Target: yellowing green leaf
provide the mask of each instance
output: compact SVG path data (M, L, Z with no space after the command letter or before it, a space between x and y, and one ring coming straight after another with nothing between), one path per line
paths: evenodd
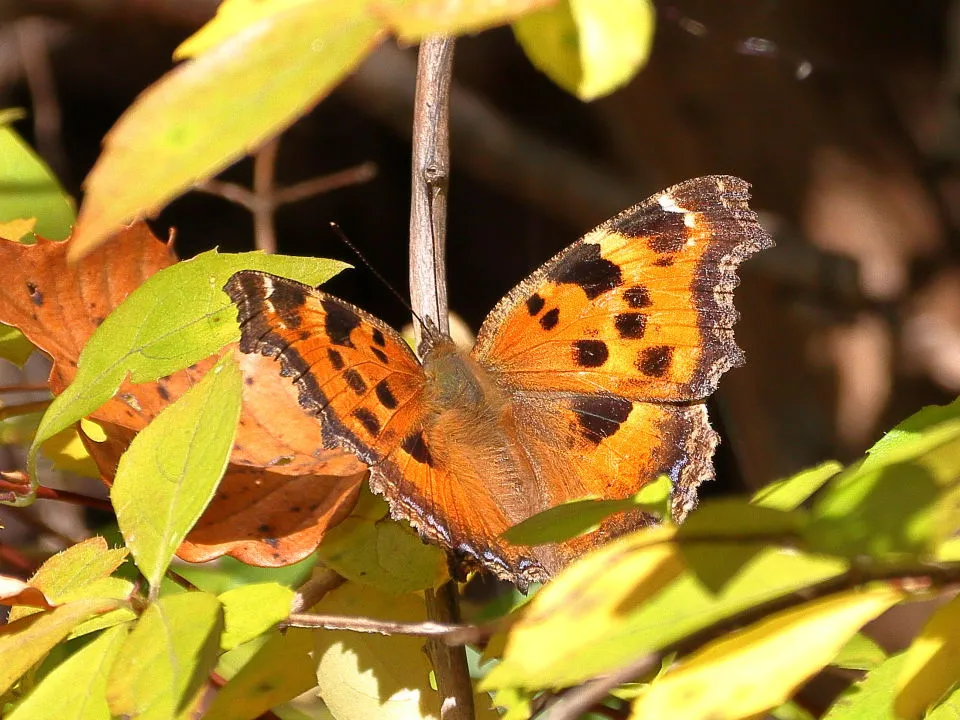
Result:
M235 308L222 288L231 275L241 269L255 269L295 278L312 285L323 283L347 266L341 262L260 253L224 254L211 251L161 270L136 289L96 330L81 353L74 381L53 401L42 421L31 452L41 443L94 411L114 394L125 379L135 382L152 381L213 355L225 345L239 339Z
M0 169L0 223L29 218L36 218L35 232L45 238L59 240L66 238L74 221L74 205L48 167L20 137L12 128L5 124L0 123Z
M106 690L107 678L116 656L127 636L128 627L118 626L109 630L72 655L50 672L43 680L17 707L9 716L8 720L103 720L112 720L106 700Z
M188 592L163 598L147 608L123 645L109 675L107 693L109 708L114 715L128 715L139 720L169 720L189 704L215 664L223 622L221 607L215 596L199 592Z
M154 590L158 589L160 581L177 548L207 506L227 465L240 414L242 384L240 371L232 355L228 355L174 403L162 410L151 423L137 435L120 460L111 493L119 527L138 566Z
M739 571L714 591L692 573L685 572L657 591L664 578L673 574L681 552L657 550L655 541L663 541L658 528L647 541L641 540L649 531L625 537L585 556L552 581L532 600L509 633L502 660L482 682L487 689L517 686L530 689L570 686L617 669L646 652L653 651L740 611L847 572L847 563L840 559L808 555L791 548L779 548L760 542L740 544L739 552L750 559L736 561ZM698 562L724 565L737 543L700 543Z
M98 536L83 541L47 559L30 579L29 584L43 592L53 604L60 604L70 599L77 599L84 597L83 592L92 584L110 576L124 561L129 552L125 548L110 549L105 539ZM24 608L12 610L9 618L11 622L26 616L34 611ZM112 595L103 595L99 597L115 597Z
M292 628L283 633L273 632L268 639L218 693L210 707L204 715L204 720L253 720L277 705L286 702L316 686L316 663L312 656L314 644L313 631Z
M295 593L288 587L275 583L260 583L239 587L222 593L219 597L225 613L225 630L221 639L221 647L225 650L229 650L266 632L290 614Z
M502 533L501 537L511 543L521 545L538 545L563 541L595 530L604 519L614 514L643 507L661 517L667 516L671 491L669 478L661 476L633 496L621 499L608 500L592 498L574 500L552 507L521 522Z
M956 687L950 694L927 713L924 720L956 720L960 715L960 687Z
M894 703L895 712L905 720L923 718L927 709L943 698L950 689L960 682L960 597L954 597L951 601L936 610L909 648L897 684L897 693Z
M349 580L393 593L401 594L437 586L449 576L446 554L436 546L425 544L409 527L385 518L389 509L385 502L364 487L361 491L357 505L346 519L327 532L316 552L323 564Z
M513 23L515 35L531 62L564 89L584 100L590 100L609 93L629 81L646 61L650 52L655 21L654 7L649 0L559 0L554 6L525 15Z
M337 2L302 2L265 16L219 43L216 47L167 74L134 102L106 137L104 151L85 183L87 192L73 239L72 256L77 258L99 244L122 223L152 214L200 179L211 176L281 132L325 96L382 39L382 27L368 11L369 0L341 0Z
M33 345L17 329L7 325L0 324L0 358L7 360L21 368L35 349Z
M825 666L858 629L898 601L903 595L887 585L868 590L855 590L820 599L774 615L702 648L654 682L634 704L632 718L659 718L682 717L686 720L736 720L753 717L786 701L799 685Z
M27 671L46 656L49 651L66 637L76 625L94 615L106 612L117 606L117 601L106 599L86 599L63 605L52 610L30 615L0 627L0 657L3 661L0 665L0 694L5 693Z
M439 695L431 687L429 677L432 669L424 649L424 639L406 636L391 636L343 631L323 631L314 633L317 673L320 695L337 720L366 720L373 718L407 719L440 718ZM358 615L399 621L418 622L427 619L423 598L413 594L397 595L382 593L372 588L349 583L329 592L315 608L315 612Z
M433 34L454 35L473 33L509 22L533 10L551 5L557 0L512 0L508 3L501 0L459 0L455 3L448 0L378 0L377 11L404 41L414 41Z
M797 474L791 477L771 483L760 490L751 499L751 503L763 507L787 511L796 509L831 478L839 473L844 468L839 462L831 460Z

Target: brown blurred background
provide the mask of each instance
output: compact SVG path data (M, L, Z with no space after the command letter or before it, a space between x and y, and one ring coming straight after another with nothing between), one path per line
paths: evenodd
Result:
M753 183L754 201L779 246L747 263L736 302L744 317L737 330L749 364L726 375L713 404L724 437L715 492L751 488L827 458L854 459L885 430L925 404L946 402L960 393L960 165L960 5L945 0L904 3L743 0L733 3L660 1L652 61L627 88L587 105L561 91L530 65L506 28L458 42L453 97L449 264L451 306L475 329L496 301L535 267L591 227L664 186L698 174L738 174ZM0 5L0 107L27 107L33 121L17 123L75 196L97 156L102 137L139 92L172 67L171 51L215 12L216 0L1 0ZM415 52L389 42L337 91L283 136L277 168L277 182L288 184L370 161L378 168L375 179L286 206L276 218L281 252L353 258L326 227L334 220L401 292L405 294L411 109ZM216 246L233 251L252 248L253 226L246 209L195 191L174 202L154 223L160 234L175 226L181 256ZM358 269L335 281L331 290L402 326L407 311L365 271ZM249 159L223 173L226 180L250 183Z

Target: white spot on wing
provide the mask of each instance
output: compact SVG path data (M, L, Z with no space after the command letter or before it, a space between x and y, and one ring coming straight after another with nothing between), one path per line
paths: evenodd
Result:
M666 194L663 194L657 197L657 201L665 212L682 213L686 213L686 210L677 205L676 201L670 196Z

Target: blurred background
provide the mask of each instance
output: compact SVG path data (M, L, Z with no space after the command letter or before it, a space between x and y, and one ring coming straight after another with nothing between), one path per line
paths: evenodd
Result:
M449 213L448 258L451 307L475 330L497 300L541 263L599 222L667 185L702 174L730 172L753 183L753 204L779 245L745 264L736 303L743 316L736 332L749 364L726 375L712 404L723 439L713 493L749 490L824 459L852 460L897 422L926 404L949 402L960 390L960 3L943 0L904 3L743 0L729 2L657 2L658 18L651 61L627 87L587 105L561 91L529 64L508 28L487 32L457 42L451 133L453 170ZM215 13L217 0L0 0L0 107L28 108L30 119L16 124L77 199L106 132L138 93L172 67L172 50ZM389 41L334 93L281 137L275 181L286 185L364 165L356 177L374 177L287 205L276 216L280 252L354 259L327 227L333 220L402 294L406 294L410 153L415 51ZM253 248L253 224L249 211L220 197L193 191L174 202L151 224L162 238L173 227L182 258L217 245L231 252ZM404 308L363 269L334 280L330 290L399 326L408 321ZM223 174L220 179L250 185L253 163L246 159Z

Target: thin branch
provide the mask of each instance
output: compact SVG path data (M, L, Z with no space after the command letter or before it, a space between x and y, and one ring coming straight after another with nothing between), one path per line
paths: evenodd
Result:
M347 630L356 632L387 635L404 635L435 638L445 638L455 633L474 628L468 625L442 623L430 621L420 622L398 622L358 616L308 613L292 613L281 625L288 627L315 628L334 630Z
M53 168L62 180L66 174L67 164L61 140L61 123L62 115L49 54L48 31L49 20L34 17L21 20L16 25L20 56L25 78L31 94L33 122L36 141L39 152Z
M277 189L275 193L275 201L278 207L284 205L297 202L321 194L345 187L370 181L377 175L377 165L372 162L364 162L353 167L308 180L283 188Z
M0 407L0 421L9 418L32 413L45 411L52 401L52 399L45 399Z
M39 383L35 384L16 384L0 385L0 393L27 392L39 392L44 391L49 392L51 387L46 383Z
M429 37L420 46L414 108L410 232L410 274L411 304L416 314L440 333L446 335L449 331L444 260L445 252L447 193L450 170L449 151L449 96L452 77L454 42L451 38ZM441 698L441 717L445 720L469 720L474 717L473 694L464 650L433 638L426 645L433 665ZM442 625L456 623L459 618L456 589L451 582L436 591L426 590L427 615L432 622ZM424 346L424 328L415 322L416 346L421 350Z
M291 613L299 613L316 605L325 595L345 582L345 578L326 567L318 566L314 570L310 578L298 588L291 609Z
M449 94L452 76L453 40L448 38L428 38L421 46L417 69L412 150L413 156L410 228L410 289L412 307L422 319L431 323L442 334L449 333L445 269L446 208L450 168L449 157ZM423 329L415 323L415 333L418 349L423 341Z
M114 509L108 500L95 498L74 492L41 486L36 487L36 499L53 500L78 505L112 513ZM0 494L12 493L16 496L21 496L31 491L29 481L25 473L19 471L7 472L0 471Z
M266 253L273 254L277 252L277 242L274 218L277 206L275 200L275 170L280 138L276 137L267 142L254 154L253 193L258 202L253 212L255 246Z

